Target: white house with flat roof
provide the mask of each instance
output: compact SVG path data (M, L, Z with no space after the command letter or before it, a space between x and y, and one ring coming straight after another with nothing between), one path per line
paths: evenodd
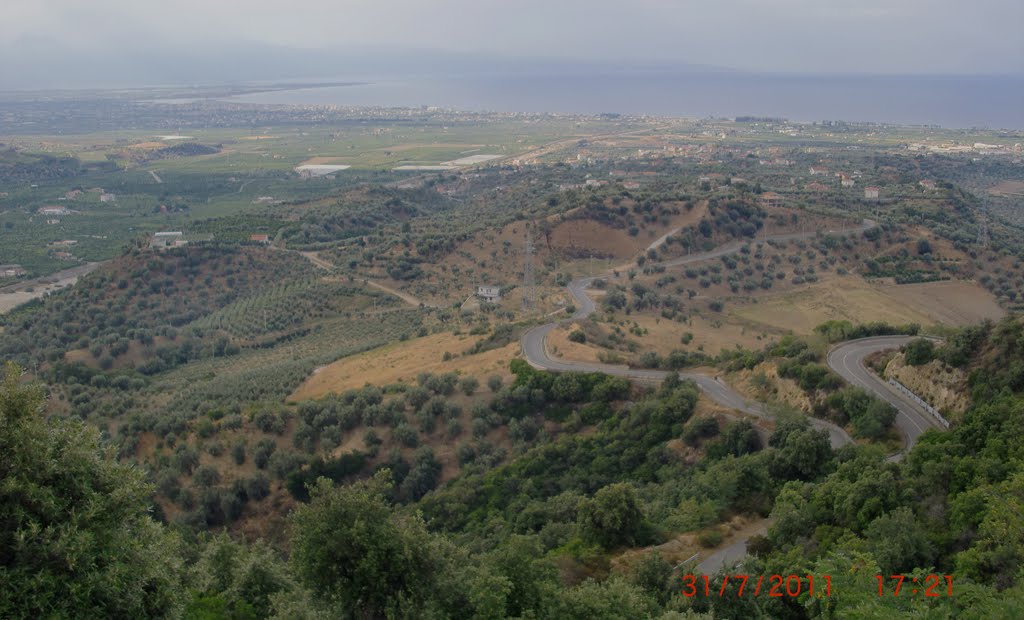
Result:
M496 303L500 301L501 297L501 290L499 286L481 285L477 287L476 296L485 301L491 303Z
M154 233L150 240L150 248L157 249L163 249L171 247L178 247L186 245L187 241L183 237L182 231L164 231Z

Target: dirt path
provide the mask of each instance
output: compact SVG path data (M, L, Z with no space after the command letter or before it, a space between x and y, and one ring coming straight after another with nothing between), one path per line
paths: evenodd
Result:
M318 253L310 251L302 252L297 252L318 267L329 271L333 270L337 267L329 262L319 257Z
M370 286L397 297L414 307L431 307L430 305L423 302L414 296L400 291L375 281L364 279L363 282Z
M418 308L421 307L434 307L433 305L427 304L413 295L400 291L394 288L378 282L363 278L362 282L367 285L394 296L397 297L411 306ZM316 266L325 270L334 270L336 266L325 260L319 257L317 252L308 251L302 252L296 252L304 257Z
M687 215L687 222L668 231L648 245L643 251L644 256L651 250L656 250L665 244L670 237L677 234L688 226L701 219L708 211L708 201L701 201L695 209ZM639 267L635 259L633 261L618 266L614 268L613 272L626 272Z
M678 233L686 227L701 220L708 211L708 201L702 199L694 209L687 214L685 223L669 231L657 239L648 246L645 251L655 250L665 244L669 237Z
M103 263L93 262L81 265L46 276L13 284L0 289L0 315L16 307L33 299L40 298L48 294L72 285L81 277L93 271ZM33 291L27 291L30 287Z

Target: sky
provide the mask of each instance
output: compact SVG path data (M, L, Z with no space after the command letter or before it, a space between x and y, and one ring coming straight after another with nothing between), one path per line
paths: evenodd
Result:
M64 75L58 58L72 59L69 77L90 59L102 63L114 60L124 67L185 52L236 53L249 49L296 48L307 51L373 48L400 55L403 51L455 53L512 59L544 58L635 66L705 65L758 72L904 74L1024 74L1024 0L582 0L126 0L2 0L0 18L5 30L0 49L0 80L46 74L54 80Z

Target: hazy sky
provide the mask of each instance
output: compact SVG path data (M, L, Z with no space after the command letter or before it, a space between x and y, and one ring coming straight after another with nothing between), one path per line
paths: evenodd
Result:
M791 72L934 73L1024 73L1024 0L499 0L1 0L0 13L6 44L58 42L60 46L86 53L120 51L128 56L137 48L171 52L201 43L203 48L234 47L253 42L302 48L380 46L392 49L415 48L512 56L615 60L627 63L682 62L755 70Z

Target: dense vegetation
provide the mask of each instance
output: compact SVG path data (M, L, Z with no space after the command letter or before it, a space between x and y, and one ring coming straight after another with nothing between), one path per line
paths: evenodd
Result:
M8 329L0 342L0 355L27 364L59 361L68 350L87 350L92 359L106 369L111 368L135 346L162 347L167 351L154 354L160 361L146 360L138 365L142 374L153 374L166 367L197 357L227 354L227 342L217 344L217 338L203 338L203 331L188 330L183 335L180 330L192 322L266 287L268 282L305 276L313 270L307 261L295 255L275 255L270 250L209 247L177 249L162 253L135 251L84 278L80 285L33 309L6 320Z
M44 393L40 388L20 385L20 370L10 364L5 368L0 393L0 549L0 615L7 617L158 617L173 611L181 605L180 577L182 562L174 536L148 516L150 499L144 473L131 465L116 463L110 450L100 448L97 431L76 421L45 421L41 415Z
M695 387L671 380L656 390L632 395L633 404L607 406L630 393L628 387L601 376L552 375L516 365L514 390L536 392L544 417L570 415L594 431L569 435L525 451L505 465L469 472L406 508L391 503L402 496L389 468L366 482L337 486L325 479L311 484L308 504L293 513L289 561L272 549L218 538L202 539L182 557L160 526L143 515L144 495L123 506L160 546L159 554L118 556L110 547L77 547L82 563L50 562L48 570L61 583L57 566L95 566L84 557L116 558L110 569L124 573L116 601L102 588L46 597L51 612L74 609L172 611L182 604L189 617L337 616L348 617L668 617L705 612L716 618L745 618L758 614L786 618L887 617L905 613L1013 617L1021 611L1024 539L1017 526L1024 503L1019 458L1024 452L1024 394L1016 376L1024 323L1012 319L958 332L934 355L971 369L974 403L961 424L949 431L927 433L902 464L888 462L873 448L846 447L834 454L826 438L797 417L780 423L764 447L745 422L706 432L704 419L694 417ZM684 531L712 531L725 515L768 513L774 520L767 537L754 540L742 573L831 575L832 595L794 598L680 597L680 576L654 552L625 573L608 562L625 548L655 544ZM98 448L95 435L56 430L74 422L44 421L38 416L40 392L18 384L16 373L9 369L2 397L5 487L7 509L31 500L12 484L70 502L80 481L120 467ZM954 574L954 598L878 597L874 574ZM26 581L39 555L5 555L3 564L9 592L35 593L42 582ZM18 540L28 532L30 513L14 510L0 535ZM684 461L669 447L676 438L699 447L704 456L696 463ZM76 525L104 532L115 523L105 517ZM83 460L69 461L59 442L73 440ZM99 482L88 484L98 503L109 493ZM159 576L141 567L155 558L162 560ZM15 610L30 610L25 598L8 598ZM61 510L56 522L79 517ZM117 517L117 533L127 517Z

